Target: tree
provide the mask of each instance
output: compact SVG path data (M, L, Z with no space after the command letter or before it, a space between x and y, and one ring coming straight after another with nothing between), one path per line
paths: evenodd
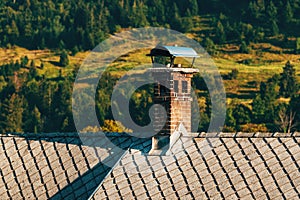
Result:
M54 94L53 99L51 103L51 108L50 115L47 122L48 124L47 131L61 131L63 132L67 130L69 132L74 130L72 115L71 99L72 95L72 86L69 80L63 80L58 83L58 85L57 89Z
M271 21L272 21L276 20L277 16L277 8L274 4L272 0L271 0L269 4L266 9L267 18Z
M300 129L300 95L296 95L292 97L290 101L290 109L294 114L295 112L295 122L297 122L296 125L297 130L299 131Z
M22 132L23 132L22 126L23 120L22 114L24 109L23 108L24 98L19 96L18 94L14 93L9 97L5 99L1 106L0 122L0 126L1 132L7 133Z
M189 3L191 10L190 8L191 12L191 15L195 16L198 15L198 4L197 0L188 0L191 2Z
M258 20L260 15L260 12L259 7L256 2L254 2L250 1L248 8L248 13L250 14L246 16L248 17L250 16L249 20L254 19L254 20Z
M232 114L236 121L236 130L238 130L240 129L240 125L245 124L251 122L251 110L246 106L242 104L238 104L233 110L233 112Z
M275 36L279 34L279 29L276 21L274 20L272 20L271 23L271 34Z
M17 40L19 37L19 31L15 21L13 20L10 27L6 27L8 28L8 32L7 30L9 36L11 37L11 42L13 45L16 44Z
M23 57L21 59L21 67L24 67L28 64L29 60L27 56Z
M225 127L226 125L225 129L227 129L224 131L228 131L227 130L231 132L233 132L235 130L236 126L236 121L233 115L233 107L232 109L231 107L227 109L226 112Z
M260 87L260 93L259 97L256 97L253 102L253 110L254 114L253 119L255 123L256 121L257 120L266 123L272 123L274 122L275 112L275 107L276 101L279 91L279 82L280 78L279 75L275 75L267 80L267 82L261 82Z
M223 25L220 20L219 22L218 20L216 28L216 41L221 44L225 42L226 40L226 36Z
M29 80L34 79L36 78L38 74L35 64L34 60L32 60L30 65L29 72L29 78L28 76Z
M265 120L266 107L266 102L259 96L261 95L257 95L253 101L252 104L252 119L254 123L263 123L267 120Z
M203 45L208 53L211 55L215 55L216 51L216 47L213 41L213 39L212 41L209 37L205 37L204 42L203 40Z
M278 114L278 119L274 121L281 129L284 133L289 133L296 127L295 118L296 112L292 111L292 110L287 108L287 106L280 106Z
M295 53L298 53L296 54L300 53L300 38L299 36L296 40L295 51Z
M171 27L175 29L176 30L180 30L181 28L181 18L178 7L177 6L176 2L174 2L172 7L171 9L171 13L169 17L170 17L170 23Z
M299 87L296 76L296 71L293 65L288 61L283 69L283 73L281 73L280 84L280 95L281 95L287 98L287 97L291 97L297 93L299 88Z
M23 128L25 132L36 133L38 133L42 131L42 123L41 114L38 108L35 106L33 110L29 112L27 116L23 117L26 119L28 119L24 122L24 126Z
M243 53L249 53L249 49L245 41L242 41L241 45L239 49L240 52Z
M133 6L132 11L132 15L130 21L131 19L133 27L143 27L147 25L148 23L144 10L145 10L145 7L142 2L137 3L139 4Z
M293 11L291 6L289 0L288 0L285 6L283 13L283 23L286 24L290 23L292 21L293 17Z
M260 87L260 97L264 100L269 104L273 104L276 100L279 92L279 88L280 76L276 74L275 75L268 79L267 82L261 82Z
M63 51L60 56L60 61L59 62L60 66L66 67L65 66L69 65L69 60L68 55L66 51Z
M181 19L181 26L180 30L184 32L190 32L192 30L193 26L193 21L191 17L185 17Z
M7 82L5 80L4 76L0 76L0 93L1 93L3 89L7 86Z

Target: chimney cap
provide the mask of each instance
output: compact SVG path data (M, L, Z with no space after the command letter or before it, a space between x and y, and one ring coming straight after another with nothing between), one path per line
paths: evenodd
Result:
M197 53L193 48L176 46L170 46L158 45L149 52L151 53L146 55L149 56L157 56L174 57L190 57L194 58L199 57Z

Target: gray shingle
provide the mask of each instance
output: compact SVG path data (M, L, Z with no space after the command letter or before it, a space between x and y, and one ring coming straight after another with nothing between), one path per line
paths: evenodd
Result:
M299 198L300 182L299 164L300 156L299 138L289 135L257 134L253 136L242 133L232 135L224 133L220 138L205 138L204 134L184 144L186 151L177 152L174 156L148 156L144 151L151 146L151 140L134 138L121 134L117 135L113 134L109 135L116 144L121 143L124 148L131 146L132 150L126 153L119 163L115 167L110 175L104 179L111 169L100 162L95 153L103 153L102 155L111 158L110 152L100 146L106 144L100 141L101 137L88 136L89 143L97 146L83 146L77 134L60 135L56 134L50 134L46 136L30 135L1 135L0 162L1 169L0 178L0 195L4 198L34 198L46 199L51 197L55 199L70 199L74 198L85 199L104 181L95 194L93 199L102 199L108 197L112 199L124 198L131 199L138 197L144 199L150 198L183 199L205 199L209 198L216 199L224 198L229 199L267 198L280 199L284 197L288 199ZM115 159L108 159L113 165L123 153L113 150L116 154Z
M170 194L175 188L179 195L185 197L191 193L194 197L197 196L206 197L205 190L211 198L215 198L222 197L223 192L228 197L232 198L243 197L268 197L265 191L272 192L272 197L276 196L277 185L268 183L274 181L268 170L268 166L276 179L284 174L277 170L285 166L287 172L292 172L296 165L290 168L287 164L277 165L278 162L271 150L266 145L268 144L274 148L274 152L278 153L278 158L284 160L289 159L289 154L285 150L283 143L287 146L295 148L291 150L299 152L299 146L293 145L296 143L290 138L284 138L281 143L275 138L268 138L264 139L262 134L258 134L255 138L239 138L235 140L229 137L225 138L218 142L214 141L215 145L214 151L216 155L211 151L212 149L205 140L199 140L199 144L195 138L197 145L197 149L187 148L187 151L192 159L191 161L185 157L180 156L177 162L166 161L166 166L167 172L164 169L164 157L155 156L151 157L148 161L150 165L154 164L151 169L160 177L153 178L151 175L143 174L143 171L139 171L143 179L148 181L140 184L145 184L147 188L151 188L148 192L156 197L162 196L160 190L165 191L166 195ZM122 165L115 168L116 172L120 171L122 166L126 168L121 169L126 173L130 173L129 165ZM285 191L289 189L288 183L278 182L279 186ZM170 182L166 182L166 173L170 175L171 180L174 185L170 185ZM198 190L201 186L202 181L205 191ZM107 178L103 184L108 185L110 184ZM229 177L232 184L231 186L227 177ZM224 145L217 145L222 143L226 144L226 149ZM160 184L160 189L154 187ZM219 160L215 158L217 154ZM155 182L155 184L150 184L150 182ZM148 184L153 187L147 187ZM189 185L190 191L188 189L187 185ZM223 191L221 195L219 190ZM97 193L101 193L100 189ZM290 196L296 195L292 193ZM198 183L195 185L192 183Z

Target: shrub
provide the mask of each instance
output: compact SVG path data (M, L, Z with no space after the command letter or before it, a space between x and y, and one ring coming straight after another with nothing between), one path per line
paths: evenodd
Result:
M268 132L268 130L265 124L255 124L249 123L247 124L241 125L240 127L240 131L243 132Z
M231 69L233 70L224 77L224 78L230 80L238 79L237 78L239 73L238 69Z

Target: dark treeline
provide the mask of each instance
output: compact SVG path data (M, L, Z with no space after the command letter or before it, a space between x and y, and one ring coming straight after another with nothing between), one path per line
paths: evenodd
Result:
M13 62L0 67L0 133L23 132L30 132L34 133L45 132L71 132L76 131L73 120L72 105L72 97L73 85L77 72L77 67L72 72L65 76L60 72L59 76L54 78L48 78L43 75L38 74L37 69L43 66L35 66L33 61L30 62L27 57L23 57L20 61ZM96 94L96 109L100 124L105 125L105 120L112 120L110 109L110 97L117 78L112 76L108 73L104 73L100 81ZM61 60L65 59L62 56ZM106 126L111 126L108 123ZM112 121L106 121L110 123Z
M0 132L4 133L13 132L31 132L35 133L45 131L45 132L60 131L74 131L73 118L72 119L71 101L72 87L74 79L73 75L68 76L68 78L61 76L52 79L48 79L43 76L39 76L36 69L44 66L36 66L32 60L30 63L27 57L23 57L20 61L13 62L0 67ZM27 70L20 70L20 68L24 68Z
M282 33L287 36L299 36L300 14L300 8L299 1L295 0L279 0L275 1L267 0L248 0L244 1L234 0L190 0L186 1L178 0L101 0L94 1L88 0L72 0L68 1L56 0L38 1L40 0L11 0L11 1L0 1L0 46L18 45L32 49L55 48L67 49L75 51L91 49L110 34L114 33L122 28L133 27L156 26L162 26L185 32L190 32L193 28L201 26L195 20L195 16L210 16L209 26L214 28L213 31L197 33L200 35L204 35L213 39L215 43L236 42L246 42L263 40L266 37L276 35Z

